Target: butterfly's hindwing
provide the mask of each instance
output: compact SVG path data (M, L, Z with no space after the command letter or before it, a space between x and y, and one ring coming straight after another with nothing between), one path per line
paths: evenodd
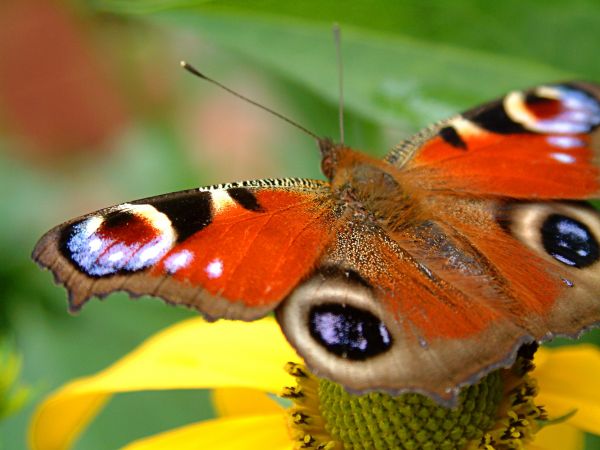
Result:
M341 229L336 244L319 263L319 267L276 311L285 334L315 373L332 379L357 392L382 389L394 393L410 391L424 393L444 404L456 405L460 386L472 384L496 368L511 365L522 344L547 340L556 335L576 337L582 330L600 322L600 264L597 252L600 235L600 214L592 209L568 204L508 202L495 200L442 197L431 202L437 208L418 224L396 232L354 223ZM563 230L560 236L547 232L548 220L557 215L563 220L550 225ZM578 268L570 260L583 261Z

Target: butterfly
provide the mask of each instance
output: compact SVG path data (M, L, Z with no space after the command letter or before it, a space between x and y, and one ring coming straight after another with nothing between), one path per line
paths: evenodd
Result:
M159 297L169 303L194 308L210 319L256 320L274 311L283 332L313 372L341 384L354 393L379 390L395 393L420 392L447 406L455 405L460 388L474 383L493 370L513 364L520 346L561 335L574 337L600 322L600 213L583 200L600 197L600 85L572 82L540 86L510 94L429 127L396 147L382 160L325 139L318 139L326 181L295 178L244 181L198 188L120 204L69 221L45 233L36 246L32 257L68 289L70 309L76 312L91 296L103 297L115 291Z

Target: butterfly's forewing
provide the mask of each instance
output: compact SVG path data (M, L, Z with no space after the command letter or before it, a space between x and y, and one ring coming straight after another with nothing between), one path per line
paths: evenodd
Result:
M222 317L244 319L257 318L274 308L312 267L330 239L334 224L333 212L328 184L316 181L297 179L285 179L238 183L186 191L145 199L108 208L68 222L49 231L37 244L33 256L37 262L53 271L57 280L69 289L71 309L76 310L92 296L103 296L122 289L136 296L146 294L159 296L169 302L193 307L213 318Z
M452 194L475 195L488 195L526 199L579 199L600 197L600 171L598 164L600 149L600 135L597 128L600 123L600 87L594 84L581 82L541 86L525 91L513 92L499 99L438 124L402 144L387 156L387 161L399 166L423 188L433 191L447 191Z

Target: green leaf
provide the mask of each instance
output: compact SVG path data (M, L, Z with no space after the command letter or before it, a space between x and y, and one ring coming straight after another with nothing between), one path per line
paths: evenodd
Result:
M424 2L420 0L406 0L399 2L384 0L375 0L367 2L340 2L333 0L308 0L301 2L274 0L235 0L221 1L191 0L155 0L142 2L133 0L95 0L94 4L101 9L121 13L145 13L162 11L170 9L192 9L205 12L221 11L230 14L247 14L276 16L287 22L294 19L329 25L334 22L382 32L388 35L410 36L423 41L481 50L489 53L514 56L576 71L596 78L600 77L600 61L596 56L596 31L600 25L600 5L593 0L574 0L567 3L559 0L538 0L526 2L514 0L492 3L475 0L464 0L450 4L443 2Z
M346 105L350 110L376 122L408 132L510 90L561 78L569 78L569 72L551 66L523 59L472 50L467 47L450 46L442 39L416 39L384 27L361 28L354 26L344 26L342 32ZM143 17L176 28L186 27L206 40L252 59L254 63L301 85L333 104L338 101L337 70L330 23L322 18L332 16L334 9L331 5L312 9L314 18L307 15L311 8L306 6L293 10L286 1L276 5L270 2L214 2L166 1L143 2L142 8L136 2L108 0L100 3L103 8L121 12L143 12L176 9ZM332 130L314 130L320 134L332 134ZM197 64L192 55L179 55ZM360 25L373 25L363 21ZM359 22L356 15L352 21Z
M565 77L565 73L550 67L515 59L504 58L438 44L432 44L397 35L384 35L356 28L348 28L343 31L342 45L344 60L345 91L348 108L380 123L413 130L434 120L443 118L464 108L514 88L540 83L547 80ZM285 22L259 17L190 13L183 14L173 12L168 14L171 25L188 26L207 39L252 58L259 64L303 85L332 103L337 102L337 70L333 45L331 41L329 27L305 22Z

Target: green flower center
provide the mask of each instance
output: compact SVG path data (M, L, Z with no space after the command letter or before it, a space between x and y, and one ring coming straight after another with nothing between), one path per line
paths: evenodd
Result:
M481 430L488 430L494 423L496 414L502 398L502 380L499 372L494 372L483 379L479 384L471 386L462 391L459 406L454 409L442 407L423 395L411 394L396 396L380 393L371 393L360 396L349 394L342 386L326 380L320 380L319 385L320 410L325 420L328 431L344 444L344 448L351 449L364 448L362 443L369 442L372 449L398 449L447 450L465 447L468 442L481 437Z
M457 408L447 408L420 394L410 393L397 396L376 392L359 395L350 394L342 386L328 380L317 378L301 365L289 363L286 368L297 379L297 386L286 388L282 395L293 400L294 405L289 411L290 429L298 449L304 448L326 450L350 449L451 450L471 449L494 450L523 449L525 443L530 442L540 427L539 421L545 420L545 412L533 402L537 393L536 382L527 374L533 367L530 356L520 355L513 367L492 372L476 384L462 390Z

